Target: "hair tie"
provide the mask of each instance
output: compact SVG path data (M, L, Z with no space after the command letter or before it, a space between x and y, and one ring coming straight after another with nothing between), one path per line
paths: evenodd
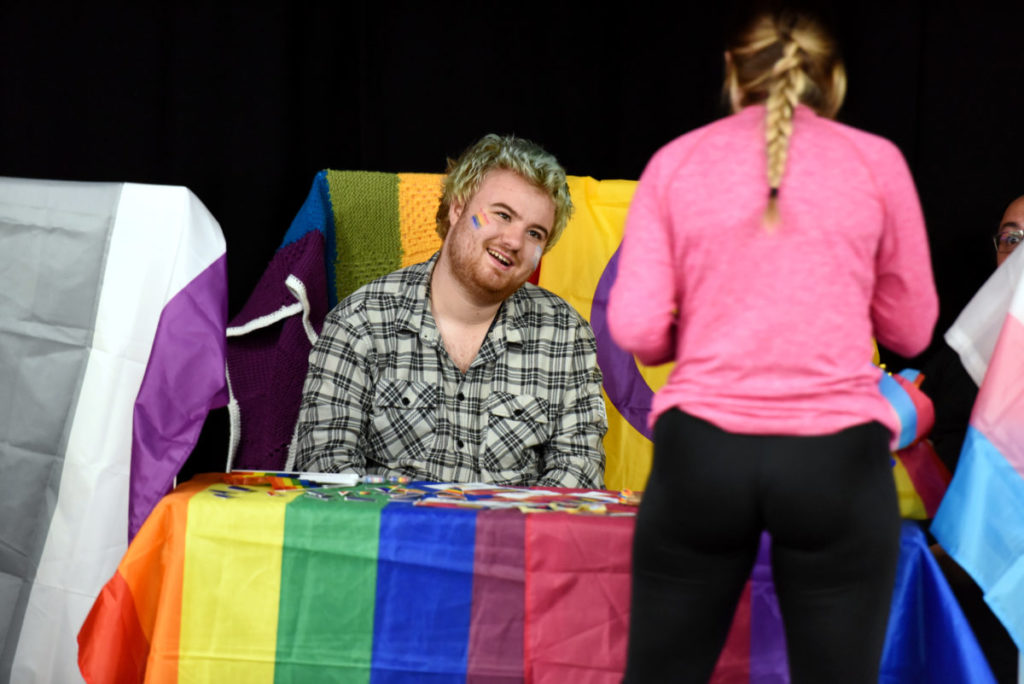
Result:
M775 199L778 197L779 193L779 188L775 187L772 187L769 192L769 196L771 199Z

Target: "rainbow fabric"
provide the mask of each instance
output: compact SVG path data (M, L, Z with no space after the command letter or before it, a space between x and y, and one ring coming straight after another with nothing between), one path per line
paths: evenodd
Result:
M294 491L273 492L262 486L233 491L216 476L204 476L184 484L163 500L147 521L94 606L79 635L79 665L87 682L243 682L330 681L353 682L619 682L624 665L629 612L630 564L633 518L490 510L416 507L408 503L321 501ZM905 524L893 606L883 662L883 682L991 682L986 664L916 525ZM712 681L716 684L788 680L784 641L765 540Z
M1024 250L1018 249L993 273L946 334L946 342L959 353L964 366L980 387L953 481L931 528L947 552L976 580L994 614L999 617L1019 649L1024 650Z
M372 682L522 681L526 662L536 681L616 681L621 672L628 615L630 518L428 508L383 502L325 503L294 491L269 494L264 486L246 494L207 479L186 483L165 499L128 551L79 635L81 671L89 682L194 681L321 681ZM566 571L587 577L587 582L566 582ZM225 616L224 596L232 609Z

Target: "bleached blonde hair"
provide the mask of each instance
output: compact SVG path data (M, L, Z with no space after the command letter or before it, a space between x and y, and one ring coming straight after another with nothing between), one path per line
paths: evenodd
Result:
M771 227L779 222L778 197L786 163L796 105L803 103L822 116L834 118L841 106L846 93L846 71L834 40L821 23L807 15L789 12L759 14L736 38L727 50L725 89L735 112L748 105L764 102L765 109L766 174L769 198L764 214L764 225Z
M450 229L449 210L453 202L464 203L476 193L488 172L495 169L504 169L513 171L548 194L555 206L554 222L544 251L549 251L559 239L574 209L569 193L565 171L554 156L535 143L523 138L488 134L464 151L457 160L449 160L446 176L443 181L441 202L436 217L437 232L443 240Z

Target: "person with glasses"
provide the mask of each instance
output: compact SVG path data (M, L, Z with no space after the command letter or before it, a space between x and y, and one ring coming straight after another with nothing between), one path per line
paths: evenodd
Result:
M979 389L964 368L958 355L941 337L922 361L921 371L924 377L921 388L933 401L935 412L935 421L929 437L937 453L951 473L955 471L965 437L970 416ZM996 251L996 267L1000 266L1024 239L1024 195L1014 200L1006 207L993 240Z
M979 389L964 367L959 355L941 338L920 367L924 379L920 388L933 401L935 420L929 437L938 455L952 473L956 468ZM998 682L1015 682L1018 665L1017 648L1006 629L985 602L981 590L970 576L937 543L932 545L932 550L977 639ZM996 251L996 266L1000 267L1024 238L1024 196L1020 196L1007 206L993 238Z
M757 16L727 47L725 89L734 113L675 139L655 153L640 178L629 211L607 318L615 341L646 365L676 362L667 382L652 401L654 459L635 525L631 614L625 682L706 682L712 674L765 529L771 534L773 573L785 628L789 669L792 682L877 682L899 550L901 521L889 457L895 416L877 387L882 370L872 364L874 338L895 353L913 357L929 345L938 311L925 226L912 176L898 148L887 140L833 121L845 95L845 71L834 42L819 22L801 14L771 13Z
M1000 223L999 231L993 238L997 253L996 260L998 268L1005 260L1024 239L1024 195L1011 202L1007 208Z

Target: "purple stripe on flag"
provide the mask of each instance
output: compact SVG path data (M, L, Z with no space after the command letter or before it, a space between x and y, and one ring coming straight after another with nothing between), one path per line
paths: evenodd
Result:
M473 589L467 674L467 684L506 684L523 681L524 589L524 556L525 516L518 511L480 511L477 517Z
M620 250L617 249L607 264L594 293L591 312L591 324L596 339L598 364L603 374L603 387L610 401L635 430L649 439L653 439L653 433L648 421L654 393L641 373L632 355L619 347L612 338L607 322L607 307L611 289L617 276L617 267Z
M771 539L769 533L763 533L757 559L751 575L751 595L750 682L789 682L789 676L785 638L780 609L774 586L771 565Z
M134 409L129 500L129 541L134 536L154 506L170 489L174 478L194 446L209 410L227 404L225 359L227 307L226 255L222 255L172 298L161 313L145 373Z

